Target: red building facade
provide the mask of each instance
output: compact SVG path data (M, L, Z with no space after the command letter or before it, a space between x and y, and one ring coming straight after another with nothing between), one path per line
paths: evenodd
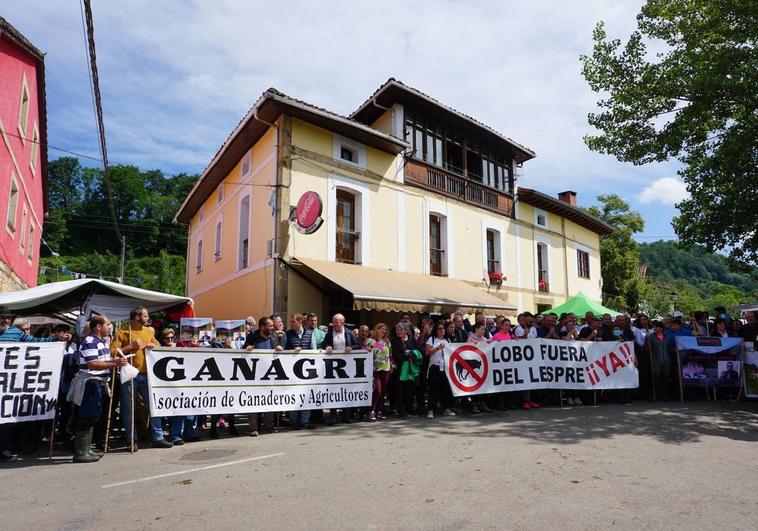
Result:
M36 286L39 261L39 250L44 218L47 207L47 162L46 117L44 78L44 54L0 16L0 224L0 292L16 290Z

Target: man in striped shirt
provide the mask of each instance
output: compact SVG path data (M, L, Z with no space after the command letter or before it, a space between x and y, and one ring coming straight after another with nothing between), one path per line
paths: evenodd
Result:
M80 346L80 364L79 371L72 380L67 399L74 404L75 426L74 451L74 462L96 462L102 457L101 453L95 452L91 449L93 429L100 416L103 406L103 395L109 393L108 385L110 370L127 364L127 360L122 357L111 358L109 342L111 324L105 315L92 316L89 322L90 333L85 337Z

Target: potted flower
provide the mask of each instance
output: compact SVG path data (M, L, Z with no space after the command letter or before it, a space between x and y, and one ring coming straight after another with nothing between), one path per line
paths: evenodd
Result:
M488 273L490 284L499 287L504 283L507 279L503 273L499 272L493 272Z
M549 292L549 284L547 280L541 279L538 284L539 288L539 291L544 292Z

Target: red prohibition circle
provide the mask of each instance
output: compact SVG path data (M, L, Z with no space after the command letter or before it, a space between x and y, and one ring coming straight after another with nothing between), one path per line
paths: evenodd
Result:
M472 392L477 390L483 385L486 380L488 372L488 361L485 353L473 345L464 345L457 348L449 358L448 371L451 381L459 390L466 392ZM472 385L465 385L457 379L455 371L455 362L461 363L476 382ZM460 355L464 352L471 352L477 355L481 358L483 371L481 376L469 365L467 360Z
M298 201L296 208L296 219L299 226L306 229L311 227L317 223L322 212L322 202L318 193L312 191L308 191L302 195Z

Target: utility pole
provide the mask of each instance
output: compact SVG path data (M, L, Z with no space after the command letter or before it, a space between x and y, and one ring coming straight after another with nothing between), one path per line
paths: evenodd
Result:
M126 240L119 230L113 195L113 187L110 177L110 170L107 153L105 130L98 72L97 68L93 18L91 6L91 0L83 0L85 27L88 47L87 51L89 60L94 103L103 165L103 177L112 220L116 236L121 244L121 262L120 267L121 283L124 283L124 275Z

